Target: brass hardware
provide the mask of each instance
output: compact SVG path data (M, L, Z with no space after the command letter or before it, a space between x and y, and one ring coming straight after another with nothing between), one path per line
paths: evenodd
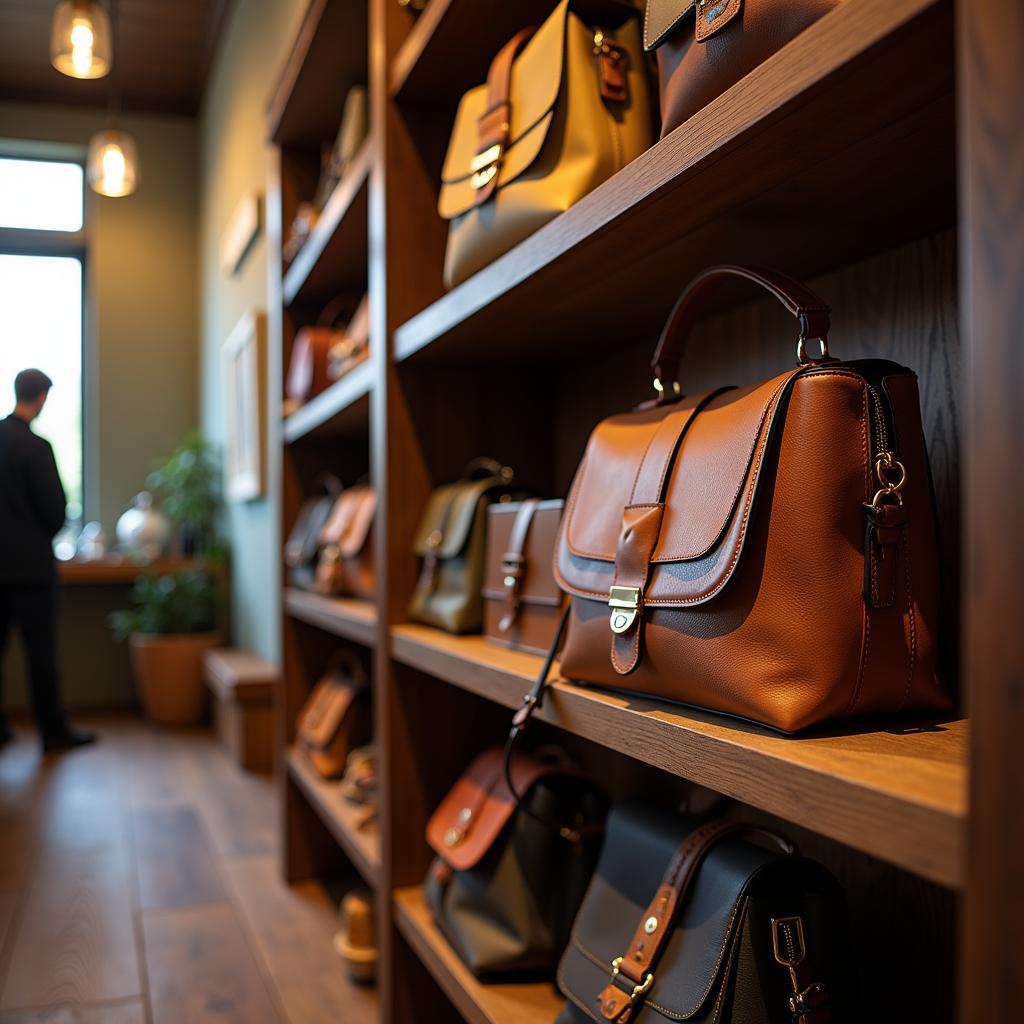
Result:
M479 190L488 184L497 174L503 150L501 144L494 144L474 157L471 162L470 169L472 173L471 184L474 189Z
M443 839L445 846L450 848L459 844L464 837L464 831L455 827L451 827L445 831Z
M597 27L594 31L593 41L594 47L594 53L597 54L601 53L603 47L605 42L605 36L603 30Z
M654 976L653 972L648 972L643 980L640 984L634 985L632 992L629 996L630 1002L635 1002L638 998L646 993L651 987L654 981ZM611 981L613 984L620 973L623 957L619 956L613 960L612 965Z
M659 923L658 917L652 916L645 921L644 928L645 933L649 935L653 934L657 930Z
M805 944L802 919L799 915L781 918L772 918L771 923L773 952L776 960L780 965L791 968L796 966L804 960L805 950Z
M902 507L903 503L901 492L906 482L907 477L906 468L895 456L891 451L885 450L877 458L875 464L875 473L880 486L874 495L870 503L870 508L877 512L888 499L894 499L897 507Z
M443 541L443 535L441 531L435 528L426 538L426 545L430 548L435 548L440 546Z
M809 339L806 335L801 334L798 340L797 349L797 360L800 365L816 364L830 360L832 357L830 356L827 337L821 336L813 339ZM810 340L815 340L820 344L820 354L815 357L810 356L807 351L807 342Z
M640 589L634 587L612 586L609 592L608 606L612 609L610 616L610 627L614 633L619 634L625 633L633 624L639 615L640 603Z
M503 584L507 589L515 589L519 584L522 573L522 567L525 560L523 556L515 556L502 559L501 566L502 572L504 573Z
M459 823L466 826L471 820L473 816L473 812L471 808L467 807L463 807L459 812L457 816Z
M653 386L660 398L664 397L666 393L666 387L660 379L656 377L653 381ZM670 386L671 392L673 396L677 397L681 395L681 384L677 381L671 381Z

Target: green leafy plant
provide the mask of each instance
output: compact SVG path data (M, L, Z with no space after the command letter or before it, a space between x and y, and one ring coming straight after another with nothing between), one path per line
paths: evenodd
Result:
M221 502L221 467L218 449L204 438L197 430L186 435L182 442L163 464L149 475L147 485L160 495L162 508L182 532L186 549L189 554L206 555L214 553L218 549L217 523Z
M131 608L113 612L107 620L118 639L123 640L134 633L155 634L192 634L213 631L217 622L218 595L216 581L211 574L200 568L162 575L144 574L137 577L130 595Z

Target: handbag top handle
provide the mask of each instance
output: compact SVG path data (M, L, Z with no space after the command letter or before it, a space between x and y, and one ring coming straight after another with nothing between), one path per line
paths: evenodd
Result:
M708 298L730 281L741 280L760 286L778 300L799 323L798 360L801 364L829 359L827 339L830 326L831 308L816 294L796 280L778 271L761 268L732 265L718 265L705 270L691 281L673 308L659 339L652 362L659 405L672 401L683 393L677 381L679 366L684 355L688 336ZM806 342L811 339L819 340L821 347L821 356L814 360L806 354Z

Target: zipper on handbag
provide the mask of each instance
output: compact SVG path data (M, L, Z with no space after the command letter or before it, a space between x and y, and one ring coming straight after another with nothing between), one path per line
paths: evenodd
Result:
M872 416L872 432L874 459L874 470L878 488L868 507L876 511L884 504L895 504L902 507L901 492L906 482L906 468L892 449L883 399L879 391L870 381L866 381Z
M776 962L787 969L791 990L787 1005L788 1010L797 1024L813 1024L830 1019L828 1011L829 989L823 982L808 981L806 964L806 943L802 918L797 915L771 919L771 932L773 952Z

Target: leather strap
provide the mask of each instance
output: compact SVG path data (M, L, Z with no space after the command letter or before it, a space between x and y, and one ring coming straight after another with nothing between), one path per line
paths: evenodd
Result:
M484 112L478 120L477 156L496 146L500 148L494 163L494 171L487 182L476 190L475 204L479 206L492 196L496 188L501 159L510 139L511 110L510 97L511 74L515 58L536 32L536 26L530 26L521 30L506 43L494 58L489 68L487 80L487 104Z
M654 981L653 972L673 933L678 916L699 867L709 852L720 842L737 834L754 832L768 837L788 850L793 850L792 844L774 833L737 822L717 820L700 826L688 835L674 855L653 898L641 917L626 952L614 962L612 977L598 997L598 1005L603 1018L616 1024L626 1024Z
M688 335L708 298L729 281L741 280L757 285L770 293L799 321L801 336L805 338L827 338L830 326L830 307L812 291L794 279L778 271L760 268L731 265L719 265L707 269L692 280L675 305L662 332L652 362L654 373L665 387L664 394L671 396L671 383L678 379L679 366L685 352Z
M507 548L502 557L502 570L506 599L505 612L498 624L498 628L504 632L509 630L514 623L520 606L522 583L526 563L524 552L530 526L539 502L539 498L531 498L523 501L516 514Z

